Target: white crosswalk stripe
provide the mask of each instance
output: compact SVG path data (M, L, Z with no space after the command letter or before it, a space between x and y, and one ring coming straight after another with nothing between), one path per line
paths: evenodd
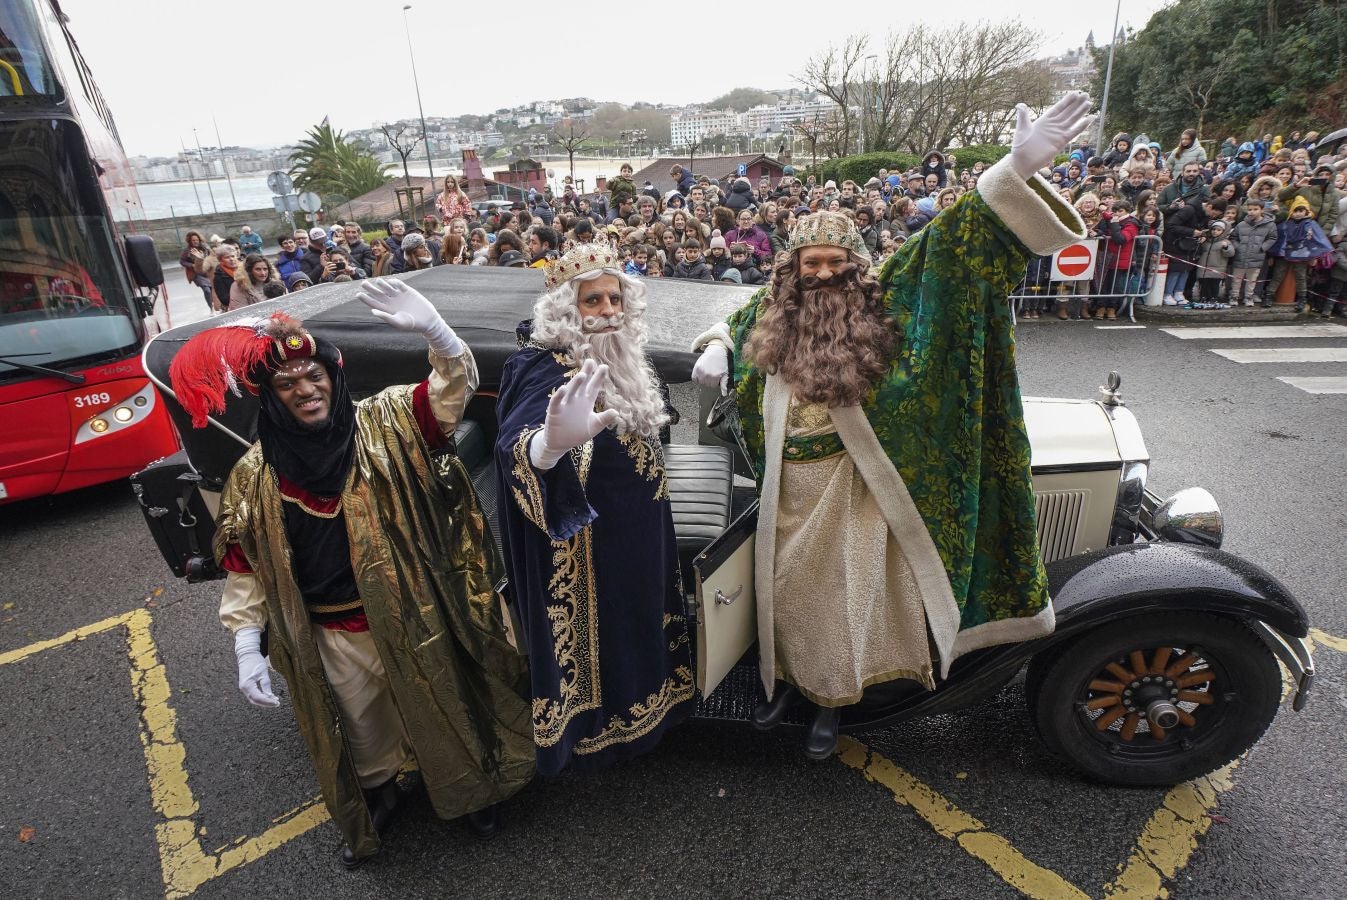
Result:
M1200 340L1215 341L1245 340L1284 341L1339 339L1345 342L1339 346L1309 346L1293 343L1287 346L1251 348L1247 347L1207 347L1208 351L1234 363L1263 365L1274 364L1290 365L1329 364L1334 374L1312 375L1275 375L1276 380L1309 394L1347 394L1347 375L1339 374L1342 368L1331 364L1347 363L1347 328L1331 323L1316 324L1179 327L1159 329L1167 334L1184 341Z

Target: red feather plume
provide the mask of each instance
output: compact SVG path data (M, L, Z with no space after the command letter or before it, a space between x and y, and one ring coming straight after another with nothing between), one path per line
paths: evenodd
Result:
M208 329L193 336L174 357L169 369L170 381L179 403L190 416L194 427L206 427L209 415L224 412L227 391L239 395L239 384L246 384L247 375L258 365L266 362L279 336L302 327L298 321L281 312L263 320L248 320Z

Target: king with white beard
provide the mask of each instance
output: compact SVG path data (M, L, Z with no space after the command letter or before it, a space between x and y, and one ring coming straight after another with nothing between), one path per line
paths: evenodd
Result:
M619 258L606 245L588 244L574 248L547 268L547 291L534 306L534 319L521 326L521 344L504 366L499 396L496 453L502 496L503 535L512 595L517 606L530 661L534 737L539 771L553 775L566 767L592 769L650 750L666 730L689 714L694 691L674 529L659 433L670 417L654 371L646 357L645 287L622 273Z

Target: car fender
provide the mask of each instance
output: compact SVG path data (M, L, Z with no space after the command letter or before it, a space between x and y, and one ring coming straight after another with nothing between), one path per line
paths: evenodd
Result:
M1258 566L1225 551L1192 544L1153 542L1122 545L1083 553L1046 565L1057 622L1052 643L1108 621L1153 612L1192 610L1262 621L1288 636L1302 638L1308 634L1309 622L1304 608L1280 581Z

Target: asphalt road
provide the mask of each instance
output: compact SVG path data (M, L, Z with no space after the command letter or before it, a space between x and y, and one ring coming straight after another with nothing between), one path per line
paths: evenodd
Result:
M1299 715L1284 705L1270 731L1228 777L1168 791L1105 788L1071 778L1035 741L1018 685L961 714L864 735L839 758L811 765L797 752L796 737L695 722L677 730L651 755L597 776L538 779L508 805L508 830L491 843L476 842L459 822L439 822L420 801L397 824L381 859L352 874L336 866L337 832L312 805L317 787L289 711L251 709L237 692L231 643L215 617L219 586L177 584L156 554L125 484L0 508L0 655L0 869L4 894L29 897L274 897L881 896L885 897L1152 896L1162 888L1182 898L1249 896L1340 897L1347 893L1347 768L1343 732L1345 642L1317 647L1319 680L1309 707ZM1195 483L1214 491L1226 516L1229 549L1264 566L1290 585L1327 636L1347 636L1341 589L1347 582L1347 395L1310 395L1276 380L1276 375L1343 375L1345 364L1239 364L1210 353L1211 347L1347 346L1347 335L1315 340L1181 341L1152 327L1125 329L1044 320L1022 324L1018 349L1026 394L1088 398L1115 368L1154 458L1151 486L1161 496ZM45 649L30 646L95 623L88 636Z

